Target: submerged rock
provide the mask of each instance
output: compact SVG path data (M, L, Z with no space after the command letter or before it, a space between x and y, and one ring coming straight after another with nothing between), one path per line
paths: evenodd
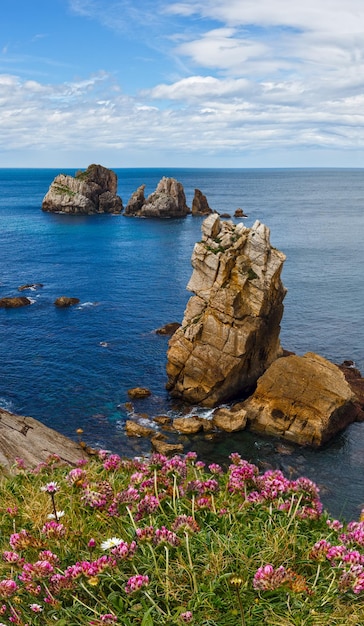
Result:
M68 175L60 174L56 176L42 202L42 210L48 212L66 213L70 214L119 213L123 210L123 206L121 198L116 194L117 190L117 176L113 171L100 165L92 164L83 172L77 172L74 178Z
M147 388L140 387L136 387L128 390L128 394L130 398L137 399L145 398L150 396L151 395L151 391Z
M79 304L80 300L81 299L74 297L63 296L59 297L55 300L54 305L60 308L65 308Z
M128 216L143 217L172 218L176 218L185 217L190 211L187 205L183 185L174 178L163 177L160 181L155 191L145 199L144 194L145 185L142 185L131 197L125 209L124 215Z
M266 369L282 352L279 339L280 323L283 312L283 300L286 292L280 277L285 255L270 245L268 228L257 221L251 228L221 221L217 214L212 214L202 224L202 241L196 244L192 256L193 273L186 289L195 293L188 302L181 327L174 334L169 342L167 369L168 380L167 387L172 396L180 397L189 402L210 406L232 399L238 395L249 392Z
M320 446L357 419L354 404L356 397L340 369L319 355L307 352L303 357L294 355L278 359L272 364L258 381L255 393L243 403L251 429L257 432L278 436L302 445Z
M23 291L28 290L35 291L43 287L43 284L41 283L35 283L31 284L28 284L22 285L18 287L18 291L22 292Z
M178 322L171 322L164 325L164 326L157 329L155 330L156 334L161 335L168 335L170 336L174 334L174 332L182 325Z

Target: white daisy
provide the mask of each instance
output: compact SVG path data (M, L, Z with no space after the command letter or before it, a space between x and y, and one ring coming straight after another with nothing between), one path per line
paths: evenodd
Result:
M101 549L104 550L108 550L121 544L123 541L122 539L115 537L113 537L101 543Z

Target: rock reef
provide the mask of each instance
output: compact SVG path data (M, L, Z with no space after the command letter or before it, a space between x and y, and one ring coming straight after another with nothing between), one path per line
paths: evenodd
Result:
M42 202L42 210L46 212L51 212L73 214L93 214L104 213L119 214L123 209L122 199L117 195L117 177L115 172L100 165L92 164L84 172L78 171L74 177L63 174L56 176Z
M271 246L269 229L257 220L251 228L222 221L217 214L212 214L202 223L202 240L195 245L192 257L193 273L186 289L195 293L187 304L182 325L170 339L167 357L167 388L173 397L179 397L190 403L197 403L210 407L252 390L257 380L275 359L282 354L279 336L285 290L280 277L285 255Z
M125 208L124 215L127 216L157 218L179 218L184 217L191 212L186 203L186 199L183 185L174 178L163 177L158 184L156 190L146 198L144 195L145 185L140 186L133 194Z

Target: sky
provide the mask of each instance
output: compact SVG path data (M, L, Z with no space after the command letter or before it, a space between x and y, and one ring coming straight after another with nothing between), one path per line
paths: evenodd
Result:
M0 33L0 167L86 167L93 162L112 167L364 167L364 0L358 0L91 0L1 0Z

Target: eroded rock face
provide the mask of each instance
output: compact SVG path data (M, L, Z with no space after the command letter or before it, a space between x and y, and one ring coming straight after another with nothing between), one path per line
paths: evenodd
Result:
M174 218L185 217L190 211L187 205L183 185L174 178L163 177L160 181L155 191L145 199L144 196L144 185L140 187L132 196L127 205L124 215L130 216L143 217Z
M191 209L192 215L208 215L212 213L212 210L209 205L206 197L199 189L195 189L194 196Z
M193 273L186 289L195 293L188 302L181 328L176 331L169 342L167 369L168 380L167 387L172 396L180 397L189 402L212 406L235 397L249 391L269 365L282 353L279 336L285 291L280 276L285 257L283 253L271 247L268 228L257 221L251 228L221 221L217 214L212 214L202 224L202 241L195 245L192 257Z
M113 171L100 165L92 164L83 172L77 172L74 178L68 175L60 174L56 176L42 202L42 210L48 212L66 213L70 214L119 213L123 210L123 206L121 198L116 194L117 188L117 176Z
M322 357L313 353L308 353L303 356L294 355L278 359L271 365L259 380L254 394L243 403L252 430L278 436L302 445L320 446L356 419L356 412L354 407L355 395L339 368Z
M49 455L56 454L64 461L75 466L81 458L88 458L87 453L75 442L47 427L36 420L30 417L15 415L0 408L0 463L3 468L10 469L18 458L23 459L25 466L29 468L36 466L41 462L46 461Z

